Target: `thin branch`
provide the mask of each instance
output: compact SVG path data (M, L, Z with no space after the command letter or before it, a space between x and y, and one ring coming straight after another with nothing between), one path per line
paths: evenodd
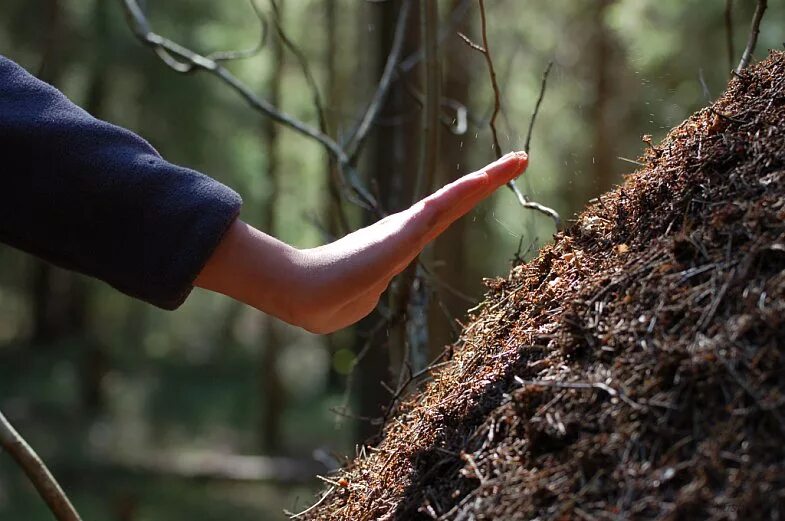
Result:
M62 489L44 463L36 453L7 420L5 416L0 411L0 446L13 458L29 479L58 521L81 521L80 517Z
M489 123L493 139L494 149L497 159L502 156L496 125L496 119L501 109L501 95L489 46L487 34L487 20L484 0L479 0L479 7L481 18L481 27L482 45L474 44L466 35L460 35L472 49L480 51L484 57L488 68L494 95L494 102L493 111ZM557 230L560 226L561 220L558 212L544 205L529 200L518 188L514 180L510 180L507 184L523 208L532 209L550 217L554 222ZM549 64L544 74L541 89L530 124L529 131L526 142L526 150L528 154L531 132L545 89L548 74L552 65Z
M424 367L415 372L409 363L404 360L404 364L405 368L408 372L408 376L403 380L403 370L401 373L401 380L391 399L383 418L383 424L391 417L395 410L397 403L403 395L407 388L416 380L423 376L428 375L431 371L452 363L452 360L441 361L450 353L449 347L443 350L436 358Z
M425 56L425 51L422 47L405 58L401 58L405 33L405 19L398 18L395 35L401 34L400 44L395 36L391 52L384 70L386 74L388 65L395 65L390 73L389 83L381 80L374 96L368 107L368 111L371 107L376 106L377 117L386 93L381 93L380 89L385 85L388 90L392 82L397 80L416 66ZM452 33L452 29L464 18L473 0L464 0L459 6L454 9L448 22L439 30L439 45ZM465 133L467 109L456 101L459 106L453 106L457 113L457 121L454 132L459 135ZM368 118L368 122L364 132L368 132L372 123L377 120L375 116L369 118L367 112L361 119L361 123ZM357 130L350 134L350 139L356 139L360 124ZM382 100L377 105L372 101L378 97ZM390 59L391 54L398 54L391 63ZM444 104L451 105L447 100L443 100ZM362 143L358 143L361 149ZM382 79L386 78L384 73ZM366 138L362 137L361 141ZM402 32L398 32L399 28Z
M338 143L322 131L304 123L283 112L266 100L257 95L246 85L215 60L197 53L153 32L150 25L136 0L121 0L130 26L136 37L143 43L151 48L167 66L180 73L189 73L201 70L216 76L242 97L251 107L277 122L294 130L299 133L320 143L336 160L340 166L341 180L346 179L343 174L345 169L350 181L343 186L349 200L362 207L373 211L380 216L384 213L376 200L360 183L348 155Z
M440 116L441 123L455 135L463 135L468 131L469 115L468 108L462 103L455 99L441 96L440 104L442 108L448 108L455 112L447 114L443 113ZM420 108L424 108L425 104L425 96L411 82L404 78L401 80L406 91L419 106ZM472 121L473 124L480 126L478 122Z
M767 0L757 0L756 7L754 14L746 47L736 70L736 74L740 74L749 64L756 46L760 30L760 25L765 11L767 7Z
M252 48L244 50L218 51L211 53L207 57L217 62L224 62L250 58L258 55L264 46L268 35L268 27L266 18L253 0L249 1L260 24L260 36L257 45Z
M601 382L568 382L545 380L525 380L516 375L514 379L517 383L523 386L530 385L530 386L549 387L563 389L569 389L584 390L588 389L605 391L610 397L617 397L636 410L645 410L646 406L642 405L625 394L622 390L613 388L606 384Z
M374 346L373 342L377 334L392 324L392 320L384 317L375 324L368 333L367 340L351 362L347 373L344 391L340 407L340 410L345 411L348 409L349 402L357 368L369 351ZM336 425L340 427L340 422L336 420Z
M314 107L316 111L320 131L328 136L327 120L319 87L310 67L309 63L301 49L289 37L283 27L281 8L276 0L270 0L274 18L275 29L280 40L283 44L295 57L311 92ZM340 222L344 224L348 221L340 201L341 193L336 187L345 189L351 184L347 182L344 170L340 164L336 164L336 157L330 155L330 162L329 167L331 180L330 187L330 193ZM369 200L359 206L376 206ZM351 199L351 194L347 194L347 198ZM251 1L256 8L255 0Z
M550 61L543 72L539 94L530 120L526 139L524 149L529 154L532 134L536 118L539 112L540 107L543 100L547 85L547 80L553 65L553 61Z
M353 165L356 161L373 123L376 119L388 94L398 64L400 60L405 40L407 23L411 6L411 0L404 0L399 12L391 48L383 72L376 90L357 128L345 144L347 159L346 164Z
M215 60L199 54L153 32L145 16L136 0L122 0L128 18L134 33L141 42L151 47L168 66L177 72L186 73L202 70L214 75L227 84L240 95L253 107L274 120L320 143L341 162L346 162L346 155L341 147L327 135L281 111L264 99L256 95L245 85Z
M291 40L285 32L282 25L280 9L276 0L270 0L274 16L274 23L278 35L284 45L296 58L308 86L311 91L314 105L317 112L320 130L325 133L327 132L326 120L321 96L318 85L313 75L308 62L300 48Z
M326 500L328 496L334 492L337 486L331 486L322 496L321 498L312 505L306 509L298 513L293 513L285 509L284 512L290 519L296 519L308 513L313 510Z
M733 39L733 18L732 14L733 4L733 0L725 0L724 18L725 26L726 45L729 69L733 70L735 55Z
M465 34L461 32L457 32L458 36L471 48L483 54L486 54L486 49L472 40Z
M561 225L561 219L559 213L555 210L540 203L531 200L524 194L520 191L515 183L511 182L509 185L516 197L521 207L537 211L551 218L554 222L557 229L559 229Z
M489 124L492 133L494 149L497 159L502 157L496 126L496 119L501 108L501 97L495 70L489 47L487 33L487 24L485 6L484 0L479 0L479 5L481 18L482 54L484 56L488 69L494 96L494 105Z

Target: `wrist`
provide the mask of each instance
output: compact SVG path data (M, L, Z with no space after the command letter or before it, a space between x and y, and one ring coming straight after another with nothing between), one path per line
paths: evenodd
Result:
M232 224L194 283L198 287L221 293L296 325L300 325L298 302L303 294L302 254L299 250L260 231L238 219Z

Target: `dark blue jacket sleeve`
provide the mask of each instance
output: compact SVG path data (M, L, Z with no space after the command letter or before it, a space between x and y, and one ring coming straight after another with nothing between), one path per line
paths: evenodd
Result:
M11 61L0 56L0 241L38 256L54 264L104 280L122 292L167 309L174 309L185 300L197 275L239 212L242 200L235 192L205 175L168 163L145 141L129 131L96 119L73 104L56 89L36 79Z

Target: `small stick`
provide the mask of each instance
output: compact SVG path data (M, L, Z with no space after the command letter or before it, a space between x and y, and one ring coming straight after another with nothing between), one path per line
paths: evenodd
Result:
M295 57L299 65L312 96L314 106L316 110L320 130L326 134L327 130L326 118L319 87L311 70L310 65L301 49L289 38L283 27L282 22L281 9L276 0L270 0L270 2L274 16L274 24L278 35L281 41ZM257 8L254 0L251 1L256 10Z
M16 462L36 489L58 521L81 521L81 518L52 474L34 450L13 427L0 411L0 445Z
M639 410L645 409L645 407L632 399L620 390L613 388L606 384L601 382L567 382L544 380L525 380L516 375L514 378L517 383L523 386L526 385L564 389L573 389L582 390L586 389L601 390L605 392L612 397L617 397L629 405L634 409Z
M284 513L291 519L296 519L308 513L313 510L326 500L328 496L334 492L337 486L333 485L327 490L319 500L312 505L306 509L298 513L293 513L284 509Z
M760 30L760 25L765 11L767 7L767 0L757 0L756 8L754 14L746 47L735 73L740 74L749 64L756 46Z
M535 121L539 112L540 106L543 100L547 84L547 80L553 65L553 61L550 61L543 72L539 94L530 120L524 150L528 153L530 149L530 144Z
M487 32L487 20L484 0L479 0L479 7L481 18L481 27L482 45L475 44L464 34L459 33L460 37L473 49L479 52L484 56L488 69L494 96L494 106L489 124L493 139L494 151L497 159L501 158L502 154L496 127L496 120L501 109L501 96L493 61L489 47ZM536 210L552 218L558 230L561 220L558 212L542 204L530 201L518 188L514 180L510 180L507 184L516 197L520 205L524 208ZM543 76L543 82L530 126L526 142L526 151L529 152L529 143L533 126L544 92L545 84L551 65L549 64Z

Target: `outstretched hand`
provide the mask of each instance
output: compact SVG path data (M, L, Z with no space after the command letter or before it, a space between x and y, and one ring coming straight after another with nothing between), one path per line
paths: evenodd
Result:
M402 271L424 248L453 222L465 214L499 187L521 174L528 164L526 153L510 153L479 171L465 176L451 183L404 211L394 214L331 243L317 248L298 250L259 231L239 220L233 224L195 281L195 285L225 294L315 333L328 333L353 324L372 311L393 277Z

